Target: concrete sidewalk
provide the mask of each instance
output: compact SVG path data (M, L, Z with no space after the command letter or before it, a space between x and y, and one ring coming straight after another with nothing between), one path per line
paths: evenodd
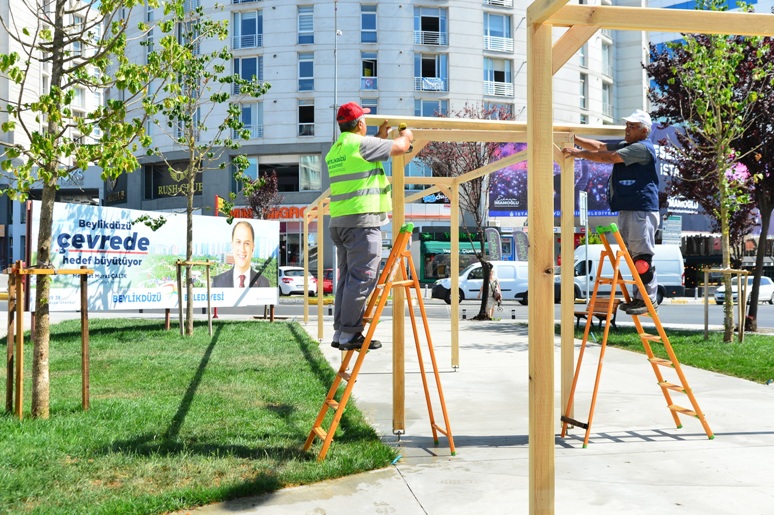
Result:
M402 457L391 467L307 486L284 489L276 493L203 507L192 512L199 515L235 513L286 514L420 514L441 515L463 513L510 514L528 512L528 339L526 326L508 320L483 322L461 321L460 368L451 368L449 321L429 321L457 454L450 456L447 438L441 436L438 447L434 446L409 324L407 328L406 391L406 434L399 438L392 434L392 384L391 321L383 318L376 333L385 347L368 354L352 396L387 444L394 446ZM650 366L643 355L608 347L588 448L582 449L584 431L576 428L565 439L559 438L561 410L558 385L556 395L555 509L557 513L592 514L774 514L774 480L771 476L774 454L774 388L689 367L682 367L716 438L710 441L696 418L682 417L684 428L676 429ZM576 419L587 421L599 346L589 345L576 394ZM340 353L329 346L331 324L326 320L326 334L321 347L334 368L338 368ZM688 399L677 393L672 395L677 404L690 407ZM555 363L556 380L559 385L559 349L557 337ZM305 329L316 339L317 324L312 321ZM440 424L444 418L436 404L435 417ZM336 453L335 440L328 457ZM675 378L665 369L665 379Z

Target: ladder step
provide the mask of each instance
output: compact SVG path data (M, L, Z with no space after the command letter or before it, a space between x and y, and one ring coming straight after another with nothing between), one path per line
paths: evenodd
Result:
M404 286L413 285L415 281L411 280L402 280L400 281L396 281L392 283L392 287L399 286Z
M660 358L657 358L653 357L655 358L651 358L647 359L652 363L657 365L669 367L673 367L673 363L669 360Z
M334 399L329 399L331 400L326 400L326 404L332 409L335 410L337 410L339 406L339 402Z
M566 416L561 416L561 421L583 429L588 429L589 425L587 423L583 423L581 422Z
M683 386L671 383L667 381L663 381L658 383L660 387L671 390L683 393L686 393L686 389Z
M324 441L327 437L327 431L326 431L321 427L315 427L314 426L313 431L320 439Z
M680 413L684 415L692 416L697 417L697 413L695 411L682 407L675 405L669 405L668 408L673 411Z
M640 335L639 335L641 339L648 340L656 342L660 342L662 341L660 336L646 333L640 333Z
M340 371L337 374L340 378L347 382L350 380L351 376L349 373Z

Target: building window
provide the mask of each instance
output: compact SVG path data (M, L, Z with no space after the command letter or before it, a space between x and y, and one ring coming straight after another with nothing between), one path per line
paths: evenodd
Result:
M361 55L362 70L361 85L361 89L366 90L374 90L378 89L377 76L377 52L362 52Z
M278 192L318 191L322 190L322 161L320 155L267 155L257 157L258 168L256 173L260 176L273 172L277 173Z
M588 109L588 74L581 72L579 82L579 107L582 109Z
M602 82L602 108L604 116L612 117L613 113L613 97L612 93L613 85L607 82Z
M580 116L580 124L584 124L585 125L589 124L589 119L588 115L583 114L581 115Z
M297 55L299 60L298 68L299 78L298 87L298 91L314 91L314 53L301 53Z
M256 56L258 57L240 58L234 59L234 74L245 80L252 81L256 80L259 81L263 80L263 56ZM233 84L232 94L240 94L240 84Z
M415 99L415 116L432 117L441 115L444 116L448 113L448 100L431 100Z
M242 12L235 12L233 15L233 32L232 45L234 49L262 47L263 27L263 22L262 11L258 11Z
M314 136L314 104L312 100L299 100L298 108L299 130L299 136Z
M488 50L506 52L513 52L514 48L514 41L511 32L511 16L488 13L484 12L484 33L485 43L484 48Z
M512 118L514 113L513 108L513 104L507 103L484 102L484 109L490 112L489 118L495 120L500 119L500 112L507 118Z
M514 92L512 68L512 61L504 59L484 58L484 94L498 96L513 96Z
M298 6L298 44L310 44L314 43L314 27L313 6Z
M437 45L448 45L448 21L447 10L442 8L414 7L414 44Z
M611 78L613 75L613 45L603 41L602 46L602 72Z
M256 180L258 176L258 158L254 156L248 156L248 167L244 170L242 172L243 177L252 181ZM235 176L236 172L236 168L232 163L231 167L232 177L232 192L238 193L242 191L244 187L243 181L238 181Z
M82 55L82 42L76 39L83 37L84 27L84 18L80 16L73 16L73 24L71 37L73 38L72 46L73 54L78 56Z
M365 108L370 108L370 114L377 114L378 110L378 103L377 99L361 99L360 105ZM367 126L367 135L375 136L378 131L378 127L374 126Z
M376 17L377 5L361 5L361 43L377 43L377 22Z
M242 131L249 131L249 139L263 138L263 104L259 102L257 103L241 104L241 120L243 124ZM240 136L235 131L234 138L238 138Z
M415 54L415 82L414 89L418 91L448 91L448 56L445 54Z
M587 43L583 45L582 46L578 52L579 60L579 66L587 68L588 66L588 45Z

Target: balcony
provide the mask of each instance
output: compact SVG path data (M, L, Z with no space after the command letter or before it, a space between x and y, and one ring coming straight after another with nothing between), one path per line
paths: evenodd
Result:
M414 80L415 81L414 88L415 91L448 91L448 80L438 77L415 77Z
M491 36L484 36L484 46L485 50L488 50L502 52L514 52L514 42L513 38L507 38Z
M263 125L244 125L242 130L248 130L250 134L248 139L258 139L263 137ZM240 135L238 131L233 131L232 137L235 139L239 139Z
M448 45L448 33L444 32L426 31L414 31L414 44L419 44L439 46L444 46Z
M233 49L254 48L263 46L262 42L263 38L263 34L253 34L249 35L234 36L232 39L232 45Z
M260 0L232 0L232 4L236 4L253 3L257 1L262 1Z
M361 77L361 90L378 90L378 79L375 77Z
M489 5L503 7L513 7L513 0L484 0L484 5Z
M500 96L509 97L513 97L514 93L514 86L512 83L508 83L489 81L484 81L484 95Z

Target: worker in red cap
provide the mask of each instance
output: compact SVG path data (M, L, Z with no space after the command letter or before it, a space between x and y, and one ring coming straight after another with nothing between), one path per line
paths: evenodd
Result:
M351 101L338 109L337 118L341 134L325 157L330 179L330 235L336 247L339 272L334 304L334 334L332 346L343 350L360 349L364 341L363 315L367 298L375 288L381 256L382 241L381 226L388 223L388 213L392 207L391 186L385 174L382 163L392 157L408 152L414 137L409 129L404 129L392 140L386 138L390 127L387 119L381 124L375 137L366 136L367 126L363 116L371 111ZM381 342L371 340L369 349L380 349Z
M608 145L599 141L575 136L574 142L579 148L562 148L565 155L601 163L612 163L613 167L608 189L608 200L611 211L618 211L618 228L631 256L653 306L657 308L657 280L655 266L651 263L655 250L655 233L659 223L659 178L656 166L656 150L649 139L652 123L650 114L638 108L630 116L625 118L625 139L619 143ZM632 301L621 306L628 315L641 315L649 312L646 305L635 285Z

